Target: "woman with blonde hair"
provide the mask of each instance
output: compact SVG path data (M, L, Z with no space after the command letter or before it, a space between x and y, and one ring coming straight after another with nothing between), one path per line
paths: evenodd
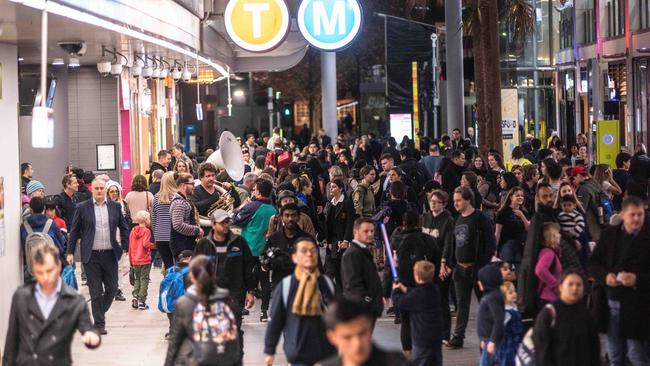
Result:
M602 190L609 199L612 200L614 195L622 195L622 190L613 178L613 173L608 164L598 164L595 169L593 179L601 186Z
M174 172L166 172L161 179L161 190L154 196L153 201L151 220L152 237L155 241L156 245L164 264L166 270L174 265L174 260L170 246L171 222L170 210L171 200L178 190L175 181Z

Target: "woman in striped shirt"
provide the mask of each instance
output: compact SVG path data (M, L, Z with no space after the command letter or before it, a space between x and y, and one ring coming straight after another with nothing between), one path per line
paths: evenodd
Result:
M174 172L166 172L161 179L161 187L159 192L155 195L153 200L151 225L152 229L152 238L155 242L164 264L166 270L174 265L174 260L170 246L171 219L170 212L170 206L172 198L176 194L177 189L174 177Z

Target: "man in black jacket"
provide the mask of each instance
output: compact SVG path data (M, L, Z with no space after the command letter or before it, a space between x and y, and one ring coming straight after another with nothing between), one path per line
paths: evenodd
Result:
M342 365L353 366L404 366L408 364L401 352L387 352L375 345L372 341L374 314L365 304L350 300L345 298L341 298L330 304L324 317L328 341L338 349L337 355L320 362L316 366L338 366Z
M29 258L36 280L35 284L25 285L16 290L13 296L2 362L6 366L23 365L71 365L71 344L76 330L82 333L82 341L89 348L97 348L101 341L98 331L93 326L85 300L82 296L65 284L60 277L61 261L58 249L44 240L32 247Z
M383 309L383 302L382 298L383 292L381 281L376 269L370 249L374 242L374 222L368 218L358 218L354 224L353 233L354 239L345 252L342 258L341 269L341 273L343 289L343 296L348 299L365 303L369 307L375 319L381 316Z
M168 171L168 169L173 169L173 166L170 166L171 158L171 154L166 150L160 150L157 155L158 160L155 162L153 162L148 172L149 174L149 179L148 183L151 184L153 180L152 176L154 171L158 170L162 170L164 172Z
M330 345L325 336L325 327L322 316L323 310L334 298L335 292L333 283L329 278L318 271L318 247L312 237L300 237L292 247L291 259L296 266L294 273L284 277L279 286L275 286L271 308L271 319L267 328L265 338L265 366L273 365L275 351L281 335L284 335L284 351L288 362L292 365L311 365L320 360L335 354L335 349Z
M650 319L648 311L650 307L650 224L645 221L644 202L637 196L628 196L623 200L621 216L622 224L605 229L590 259L589 267L595 279L595 285L605 289L607 301L596 304L603 308L598 312L604 316L598 320L601 331L607 331L607 351L611 365L625 365L627 358L632 365L646 365L650 363L647 347Z
M253 306L255 301L252 292L256 286L257 282L253 274L253 270L256 260L246 242L242 237L231 232L230 227L231 219L226 211L218 209L210 217L212 224L212 229L210 233L196 244L195 253L204 254L215 258L217 279L217 286L228 289L232 309L237 320L237 324L241 324L244 307L249 308ZM239 331L243 336L243 332L239 326Z
M455 222L453 248L450 255L451 263L445 263L445 266L450 266L454 269L452 274L457 296L458 308L457 319L454 334L447 346L453 349L462 348L466 328L468 323L472 288L479 300L481 296L481 292L477 284L477 275L481 268L489 263L495 252L496 246L495 232L491 220L483 213L472 206L473 198L473 193L468 187L457 187L454 193L454 206L459 215Z
M535 274L535 268L541 246L541 242L543 237L543 227L546 222L557 222L556 216L553 207L555 199L552 187L548 183L540 182L537 188L536 196L537 210L530 221L527 232L527 237L521 264L518 272L517 292L522 302L522 311L524 317L534 317L537 313L537 278Z
M281 228L268 237L266 245L262 253L261 264L261 270L267 273L271 272L271 284L267 281L262 281L262 287L261 322L267 321L267 313L272 289L285 277L293 273L296 265L292 262L291 255L295 241L299 238L312 236L299 228L298 223L300 212L299 207L295 204L288 204L281 207L279 212L282 224Z

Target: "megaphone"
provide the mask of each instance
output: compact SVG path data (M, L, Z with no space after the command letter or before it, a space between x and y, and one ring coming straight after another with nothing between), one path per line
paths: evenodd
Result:
M230 177L235 181L240 181L243 177L245 168L245 164L241 148L235 136L230 131L224 131L221 135L219 141L219 149L209 156L206 161L214 165L219 169L224 168Z

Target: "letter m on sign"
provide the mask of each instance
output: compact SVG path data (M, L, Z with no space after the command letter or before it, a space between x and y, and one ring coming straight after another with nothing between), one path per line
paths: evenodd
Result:
M329 17L325 8L324 1L315 1L313 4L313 15L314 35L318 36L321 35L321 30L323 30L326 35L334 35L336 26L338 25L338 35L344 35L346 27L345 4L345 0L336 0L333 5L332 11Z

